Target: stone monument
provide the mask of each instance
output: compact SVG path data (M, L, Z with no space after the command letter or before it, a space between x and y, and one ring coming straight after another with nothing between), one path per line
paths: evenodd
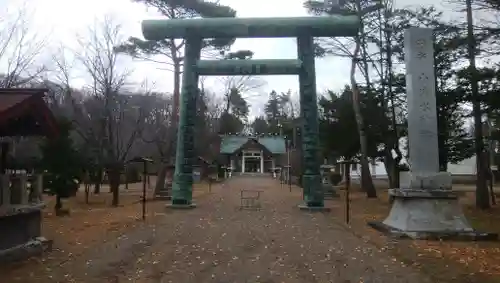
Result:
M171 200L172 190L173 177L175 168L175 165L171 164L170 164L166 166L165 170L166 170L164 183L155 194L154 198L157 200Z
M439 172L439 157L438 138L434 67L433 30L425 28L411 28L406 31L404 36L408 115L408 131L410 162L410 172L406 172L405 181L399 189L390 190L390 195L395 199L388 217L382 223L374 222L368 223L375 228L393 234L415 238L424 238L428 239L450 237L465 237L474 239L487 235L475 232L466 219L458 202L457 196L452 192L452 177L449 172Z
M324 198L329 199L338 198L339 196L336 190L336 185L338 184L332 184L331 179L332 170L334 169L334 166L326 164L320 165L321 171L322 182Z

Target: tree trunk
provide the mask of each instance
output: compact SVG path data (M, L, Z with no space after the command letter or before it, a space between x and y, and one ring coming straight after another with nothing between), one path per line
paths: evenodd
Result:
M156 195L164 188L168 167L166 164L162 163L161 162L160 168L158 173L156 182L155 186L154 195Z
M403 155L400 149L399 138L399 132L396 118L395 103L394 94L392 90L392 70L389 75L389 86L388 90L391 103L391 118L392 132L390 137L388 137L388 146L386 149L386 158L392 160L390 171L391 172L387 174L392 174L391 188L400 188L400 179L399 175L400 171L400 163L402 159ZM394 159L392 151L393 149L397 156ZM388 64L392 68L392 62Z
M181 72L181 68L180 63L181 63L178 59L174 59L174 86L173 105L174 113L172 121L175 128L177 125L178 118L179 114L180 96L180 90Z
M118 167L119 166L114 166L108 170L108 178L110 189L112 193L112 206L116 208L119 204L119 193L120 177L120 173L121 173Z
M177 142L178 128L180 110L181 76L182 75L181 68L181 64L182 60L173 55L174 71L174 100L172 120L171 129L171 134L169 137L170 141L169 145L169 149L167 153L172 161L175 162ZM158 187L160 181L163 181L163 186L165 182L165 175L161 176L158 176L158 178L155 189L155 193L161 187ZM172 54L176 54L172 49ZM160 170L160 175L162 173Z
M391 186L394 188L400 188L400 170L398 165L395 161L394 163L391 169L392 169L393 178Z
M380 81L384 82L387 79L387 83L386 87L382 82L382 93L385 95L381 102L381 106L386 113L390 113L390 118L392 131L387 135L385 135L384 162L385 169L387 173L390 188L395 189L400 187L399 166L402 159L402 154L399 148L399 135L395 107L395 102L393 89L392 56L392 50L391 41L392 31L389 27L389 22L387 10L383 13L379 13L379 18L380 27L379 40L382 45L380 48L381 52L383 51L384 47L383 44L385 35L385 51L387 68L384 69L384 59L381 53L380 59ZM365 55L364 59L365 66L367 66L367 59ZM359 1L357 4L357 9L361 9ZM393 149L397 156L393 158ZM362 53L367 54L366 47ZM368 73L368 68L365 67L365 73ZM385 3L385 9L388 9L387 3ZM389 107L387 99L389 100L391 105ZM384 14L384 21L382 18L382 14Z
M389 187L390 189L394 189L399 187L399 176L396 176L400 173L398 172L394 169L398 167L396 166L395 165L395 161L391 154L390 150L384 150L385 152L384 161L383 161L385 169L387 173L389 183Z
M371 174L369 168L369 164L368 160L365 155L364 157L363 154L360 159L361 169L361 184L362 188L366 193L368 198L377 198L377 195L376 190L374 186Z
M88 183L84 183L85 197L85 203L88 204L89 204L89 199L90 189L90 185Z
M107 174L108 176L107 175L108 187L108 193L113 193L113 190L111 186L111 182L110 180L109 173ZM120 184L118 182L118 188Z
M358 36L356 39L356 45L352 60L350 76L352 91L353 108L355 115L356 121L358 128L360 143L361 155L360 159L361 169L361 184L362 188L366 193L368 198L376 198L377 196L376 192L371 175L369 169L369 164L367 156L368 149L366 136L363 119L360 106L359 95L359 89L355 80L355 74L357 59L358 54L360 50L360 39Z
M102 168L98 168L95 172L96 173L94 177L95 177L94 182L94 194L100 194L101 187L103 175L103 170Z
M399 162L397 158L396 159L392 157L392 152L386 150L384 161L385 168L388 176L389 184L389 188L392 189L396 189L400 188L400 173ZM389 203L391 203L392 204L394 200L394 196L389 195Z
M483 157L484 147L482 128L483 128L482 123L481 98L479 93L478 76L475 59L476 59L476 53L477 43L474 36L474 31L472 9L472 0L466 0L468 44L468 50L470 77L472 100L474 124L474 136L476 160L476 173L477 177L476 182L476 206L481 209L490 209L490 204L488 188L486 180L486 171L484 167Z
M390 146L386 147L386 158L391 161L391 165L389 168L388 175L391 174L392 176L390 186L393 190L394 189L400 188L400 163L403 156L401 150L400 151L399 136L400 136L396 117L395 100L395 96L393 91L392 54L392 47L391 42L392 30L388 28L387 23L388 19L386 19L386 49L387 71L387 93L389 97L391 105L390 107L391 115L392 137L388 137ZM396 152L396 157L394 158L392 154L392 149Z
M89 199L91 180L91 175L89 171L85 171L83 176L83 180L85 196L85 203L88 204L89 204Z
M54 208L55 210L56 215L59 215L59 213L62 208L62 199L60 195L58 194L56 194L56 203Z

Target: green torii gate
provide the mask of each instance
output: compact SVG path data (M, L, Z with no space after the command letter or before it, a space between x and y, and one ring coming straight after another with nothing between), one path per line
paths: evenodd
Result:
M302 179L304 204L299 207L309 209L324 209L324 201L320 171L318 127L318 113L313 45L313 37L340 37L357 36L359 27L359 20L357 16L330 16L325 17L261 18L215 18L160 20L146 20L142 22L142 30L144 37L148 40L176 39L181 38L185 39L185 50L178 132L174 181L172 192L172 207L194 207L192 200L192 175L194 158L194 119L196 112L196 101L199 75L225 76L236 75L298 75L300 87L300 110L302 121L302 153L303 175ZM298 59L294 60L200 60L202 40L206 38L268 38L271 37L297 37Z

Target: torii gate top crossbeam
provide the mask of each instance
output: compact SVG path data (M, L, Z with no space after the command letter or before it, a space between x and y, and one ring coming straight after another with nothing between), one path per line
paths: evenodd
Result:
M354 15L346 16L299 17L279 18L211 18L189 19L157 20L146 20L142 22L142 31L146 40L161 40L167 38L186 38L188 34L193 33L202 38L258 38L281 37L296 37L305 33L310 36L315 37L331 37L356 36L360 25L358 17Z

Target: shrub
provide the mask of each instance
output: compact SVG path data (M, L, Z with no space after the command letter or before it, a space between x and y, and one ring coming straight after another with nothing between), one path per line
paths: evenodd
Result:
M44 188L49 195L56 195L61 198L65 198L74 197L78 190L79 184L77 179L70 179L60 175L49 174L45 174L43 179L44 183Z
M224 178L225 176L225 168L224 168L221 166L219 166L218 169L218 174L219 178Z
M339 184L342 180L342 175L340 173L336 172L330 172L329 176L330 182L331 184L335 186Z
M72 128L72 124L69 120L60 118L58 122L59 135L51 139L46 139L40 144L40 148L42 155L40 162L40 169L46 171L45 179L46 189L52 194L56 195L56 202L55 209L56 213L61 210L62 204L61 199L74 196L78 189L78 181L81 170L82 161L81 157L75 149L70 135Z

